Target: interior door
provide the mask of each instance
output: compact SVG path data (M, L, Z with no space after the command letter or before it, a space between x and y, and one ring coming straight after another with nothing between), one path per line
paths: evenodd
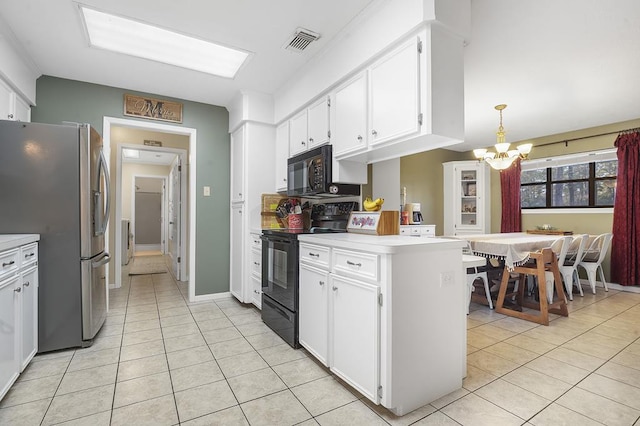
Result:
M168 194L168 215L169 219L168 252L171 259L172 271L177 281L181 280L182 272L180 255L182 243L181 234L181 205L182 201L181 186L181 170L180 157L178 156L174 162L170 174L170 182Z

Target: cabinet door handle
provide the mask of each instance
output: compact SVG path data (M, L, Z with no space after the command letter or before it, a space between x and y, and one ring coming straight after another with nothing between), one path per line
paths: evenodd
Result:
M284 179L282 180L286 182L288 180L286 178L282 178Z
M338 287L334 286L332 288L333 291L337 291L338 289Z
M314 139L313 138L309 138L309 143L313 143Z
M320 255L315 253L309 252L309 256L314 257L318 257L318 259Z
M355 266L360 267L363 265L360 263L355 263L348 260L347 259L346 263L351 266Z
M323 281L319 281L319 285L322 286L326 283Z
M306 142L305 141L301 141L301 142L302 145L306 145Z
M15 287L14 292L20 293L22 289L19 287L17 288L16 289Z
M361 135L358 135L357 138L358 141L362 141L362 139L363 139Z
M238 193L239 196L242 196L242 193Z
M253 263L255 264L253 265L260 266L260 263L256 262Z
M30 281L29 283L28 281L24 283L24 286L27 287L30 285Z
M13 119L14 117L14 115L12 114L8 114L8 116L6 116L10 119Z
M5 263L5 262L2 263L2 267L5 267L10 266L16 263L15 262L13 259L12 261L8 262Z
M25 254L25 258L29 258L34 256L36 254L32 252L32 253Z
M377 132L376 130L372 130L371 133L373 136L377 136Z

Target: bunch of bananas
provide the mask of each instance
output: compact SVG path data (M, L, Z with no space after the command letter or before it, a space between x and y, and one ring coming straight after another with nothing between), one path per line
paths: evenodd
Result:
M378 198L374 200L371 199L371 197L366 197L363 202L363 206L366 211L380 211L384 202L384 199L380 198Z

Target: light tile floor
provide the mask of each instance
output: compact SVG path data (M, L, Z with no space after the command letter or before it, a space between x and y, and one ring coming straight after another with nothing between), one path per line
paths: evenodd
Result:
M111 309L106 323L91 348L64 351L37 356L0 404L0 425L219 425L331 425L335 424L362 425L525 425L632 425L638 421L640 409L640 294L601 291L573 299L568 319L554 316L548 327L500 315L474 302L468 320L468 376L459 390L400 418L381 408L373 405L313 360L304 350L293 350L261 322L259 311L229 298L193 305L185 302L186 284L174 282L169 273L130 277L122 288L110 292Z

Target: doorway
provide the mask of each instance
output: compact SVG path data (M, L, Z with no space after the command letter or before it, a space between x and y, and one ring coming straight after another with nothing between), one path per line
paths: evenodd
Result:
M131 215L131 233L133 234L134 254L144 251L149 252L156 252L161 255L167 254L165 245L166 211L166 203L165 192L167 177L144 176L134 175L132 193L133 197Z
M124 236L122 232L123 222L123 214L123 201L121 195L123 191L123 185L122 178L124 149L136 149L142 152L150 152L154 155L170 155L175 161L167 168L172 171L175 164L188 166L184 167L179 166L174 173L178 174L172 182L177 182L182 197L172 205L173 212L178 211L178 221L175 225L171 234L176 239L172 243L167 241L167 237L170 233L167 219L169 214L167 193L169 172L163 174L167 181L165 185L165 210L163 216L165 224L163 228L165 237L164 250L169 252L172 246L176 251L173 257L179 263L180 269L176 279L188 282L189 294L189 299L193 300L195 293L194 285L195 281L195 233L188 223L195 223L195 164L191 165L187 162L188 154L185 149L159 147L125 143L113 141L117 148L113 150L115 159L115 190L114 199L115 208L113 224L115 228L114 236L115 242L110 248L114 253L114 274L113 287L120 287L122 283L122 262L124 254L122 249ZM188 148L189 152L195 152L196 136L195 129L186 128L155 123L147 123L141 121L104 117L103 138L107 148L111 143L112 129L117 133L120 128L126 128L184 136L188 141Z

